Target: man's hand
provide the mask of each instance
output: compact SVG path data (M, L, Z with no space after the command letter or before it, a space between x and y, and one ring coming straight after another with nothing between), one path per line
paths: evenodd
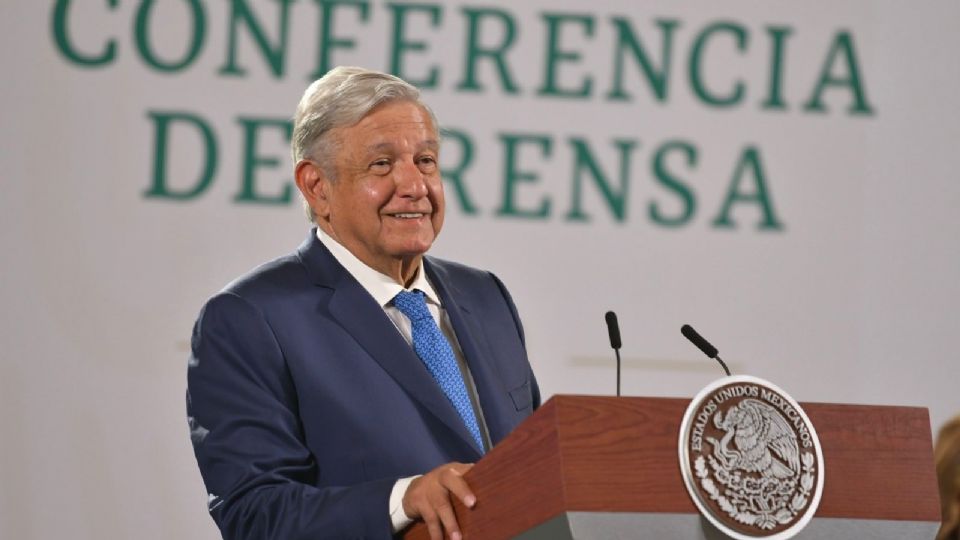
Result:
M403 497L402 504L404 512L412 519L421 519L425 522L432 540L443 540L445 531L451 540L460 540L461 535L450 497L456 497L468 508L472 508L476 503L476 498L462 476L474 465L454 462L442 465L412 481Z

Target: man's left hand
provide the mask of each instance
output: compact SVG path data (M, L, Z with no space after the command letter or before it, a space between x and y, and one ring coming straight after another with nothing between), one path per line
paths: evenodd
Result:
M476 498L463 476L474 465L454 462L442 465L412 481L403 497L402 505L405 513L412 519L421 519L425 522L432 540L443 540L445 531L450 540L460 540L462 536L456 518L450 497L456 497L468 508L472 508L476 503Z

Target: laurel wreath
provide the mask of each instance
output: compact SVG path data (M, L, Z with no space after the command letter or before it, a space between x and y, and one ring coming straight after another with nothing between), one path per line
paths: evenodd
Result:
M766 510L749 509L749 502L742 487L743 480L738 471L731 475L710 455L710 464L718 478L727 489L723 494L710 475L704 456L698 456L694 464L695 472L703 488L725 513L737 522L769 531L778 525L785 525L791 522L806 506L813 488L815 471L815 460L812 453L806 452L801 455L801 473L798 484L794 481L788 481L788 489L793 495L788 504L779 503ZM731 489L738 485L741 489Z

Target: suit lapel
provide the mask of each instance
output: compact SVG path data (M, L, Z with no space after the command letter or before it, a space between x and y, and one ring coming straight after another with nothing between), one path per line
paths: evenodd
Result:
M506 415L502 409L506 394L493 352L477 317L470 309L468 297L455 287L436 263L424 258L424 266L449 317L458 341L475 383L480 403L491 441L494 445L504 438L511 430L513 425L508 423L510 416Z
M315 284L333 290L328 307L331 315L354 339L408 394L449 428L479 457L479 453L474 444L473 439L456 410L449 401L423 363L374 299L336 260L316 237L316 232L311 230L311 235L299 249L300 258Z

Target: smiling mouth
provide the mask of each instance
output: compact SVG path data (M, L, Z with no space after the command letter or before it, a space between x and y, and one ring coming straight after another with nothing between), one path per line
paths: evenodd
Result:
M417 219L428 215L424 213L396 213L394 214L388 214L391 216L396 218L405 219Z

